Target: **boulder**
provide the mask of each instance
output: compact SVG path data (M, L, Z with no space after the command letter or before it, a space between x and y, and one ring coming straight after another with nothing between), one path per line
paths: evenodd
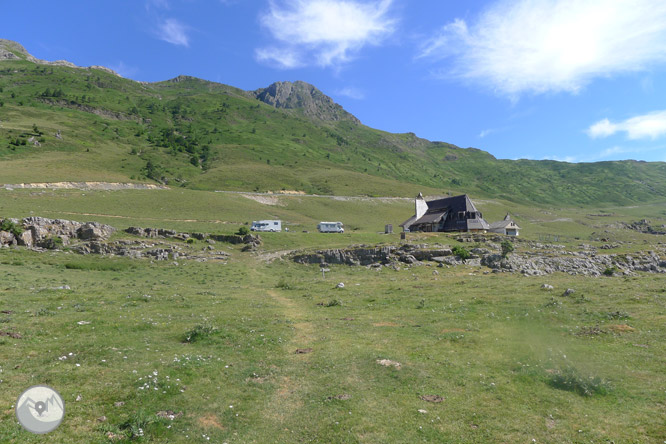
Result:
M82 225L77 231L77 237L82 240L103 240L108 239L112 235L115 230L114 228L108 225L102 224L95 222L89 222Z
M13 233L4 231L0 231L0 245L16 245L17 241Z

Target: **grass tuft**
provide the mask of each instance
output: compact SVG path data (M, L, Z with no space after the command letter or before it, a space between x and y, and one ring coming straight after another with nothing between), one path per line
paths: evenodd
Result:
M553 387L562 390L574 392L582 396L591 396L595 394L604 395L608 394L612 389L610 382L599 377L594 376L584 377L573 367L569 366L562 370L557 371L551 375L548 382Z
M188 343L192 343L211 338L213 336L219 332L217 328L207 324L199 324L190 330L186 332L183 338L182 342Z

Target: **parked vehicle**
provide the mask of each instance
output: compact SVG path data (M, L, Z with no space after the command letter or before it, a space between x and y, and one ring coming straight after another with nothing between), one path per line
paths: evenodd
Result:
M317 227L318 231L324 233L344 233L343 223L339 222L320 222Z
M281 222L280 220L262 220L260 221L253 221L250 229L251 231L266 232L278 232L282 231Z

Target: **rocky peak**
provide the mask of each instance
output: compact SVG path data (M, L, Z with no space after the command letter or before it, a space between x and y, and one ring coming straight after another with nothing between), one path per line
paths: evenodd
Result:
M108 68L96 65L92 66L88 68L80 67L66 60L48 61L39 59L33 56L20 44L10 40L0 39L0 61L5 60L15 60L22 59L36 64L56 66L66 66L71 68L90 69L99 69L115 75L121 77L118 73Z
M276 82L267 87L256 90L251 93L255 98L276 108L300 110L307 116L313 118L326 121L334 121L347 120L359 124L359 120L340 106L314 86L302 81L294 82Z

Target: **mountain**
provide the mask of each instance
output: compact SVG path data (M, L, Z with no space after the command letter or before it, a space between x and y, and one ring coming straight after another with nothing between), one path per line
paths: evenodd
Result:
M10 40L0 39L0 60L26 60L37 64L55 66L65 66L73 68L78 68L85 69L65 60L49 61L38 59L33 56L20 44ZM101 66L95 65L88 68L103 70L114 75L119 76L119 74L109 68Z
M295 190L318 194L415 196L420 190L426 194L467 193L477 197L492 197L544 205L628 204L666 199L666 164L630 161L575 164L551 161L502 160L476 148L462 148L443 142L430 142L411 133L393 134L365 126L317 88L304 82L278 82L255 92L187 76L150 84L122 78L102 67L79 68L64 62L45 62L35 59L17 43L1 40L0 53L0 183L75 181L154 182L196 189L262 191Z
M294 82L276 82L265 88L259 89L253 92L255 98L263 102L276 108L299 110L303 115L325 121L339 121L344 120L359 124L361 123L356 117L346 111L340 106L314 86L302 81Z

